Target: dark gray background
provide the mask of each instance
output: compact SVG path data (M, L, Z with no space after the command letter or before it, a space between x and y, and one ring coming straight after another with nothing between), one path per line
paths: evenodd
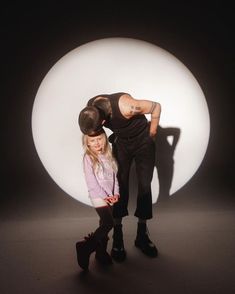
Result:
M1 11L1 49L3 50L1 64L3 72L2 87L2 143L4 147L3 160L4 164L3 173L8 192L14 197L10 190L21 191L30 185L35 188L51 184L39 161L33 144L31 130L31 114L33 102L39 86L46 73L60 58L73 49L87 42L106 37L129 37L147 41L157 45L173 54L187 66L198 81L205 95L208 104L211 122L211 136L205 160L198 172L201 180L208 180L212 184L228 188L232 186L233 166L234 159L232 155L234 149L233 130L234 50L234 34L232 28L233 20L230 6L221 6L216 0L211 6L204 3L191 4L158 4L154 7L148 3L119 5L109 2L101 4L74 4L36 5L6 4Z

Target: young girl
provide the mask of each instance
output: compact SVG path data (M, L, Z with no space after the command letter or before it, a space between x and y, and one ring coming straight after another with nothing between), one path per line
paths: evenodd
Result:
M112 205L118 201L119 197L119 187L116 175L117 170L117 166L112 154L111 148L108 141L106 134L102 128L99 132L91 136L83 135L83 145L85 153L84 155L83 162L84 172L89 194L90 199L100 218L99 226L94 233L90 234L82 241L76 243L77 260L79 265L82 269L87 270L89 265L89 258L92 252L96 251L95 258L102 264L112 264L112 259L107 252L108 234L113 227Z

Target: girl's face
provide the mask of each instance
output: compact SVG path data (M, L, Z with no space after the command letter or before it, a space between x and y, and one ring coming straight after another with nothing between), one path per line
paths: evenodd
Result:
M87 136L87 143L91 151L92 151L97 154L101 153L104 149L105 145L105 138L104 134L99 134L101 135L90 137L91 136Z

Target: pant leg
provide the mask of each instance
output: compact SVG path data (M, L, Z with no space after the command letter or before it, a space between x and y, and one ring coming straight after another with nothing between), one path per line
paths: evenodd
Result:
M129 153L127 148L125 142L121 142L121 139L114 144L113 145L113 153L115 158L116 158L118 165L118 170L117 177L119 184L120 198L118 202L114 204L113 209L113 214L114 218L118 218L123 217L129 214L128 212L129 190L129 176L131 164L133 158L132 157Z
M138 188L137 205L135 213L135 216L144 219L152 219L152 199L151 184L153 175L155 160L155 147L154 142L151 137L147 134L145 138L143 139L141 144L136 150L135 155L136 171L138 183Z
M112 208L108 205L106 206L100 207L96 207L95 209L100 218L99 222L99 226L94 233L95 238L98 240L100 240L107 236L109 232L113 227L114 223L113 224Z

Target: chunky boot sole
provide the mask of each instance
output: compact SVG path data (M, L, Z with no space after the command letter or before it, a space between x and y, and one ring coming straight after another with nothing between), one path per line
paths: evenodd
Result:
M135 241L135 246L140 249L143 253L149 257L157 257L158 255L158 251L154 244L152 243L143 243L142 241L136 240Z
M112 248L111 253L112 258L117 262L123 262L126 258L126 252L124 248L118 249L120 248Z
M79 266L84 270L88 270L89 264L89 259L92 252L96 251L98 244L99 244L93 234L89 234L88 236L84 238L84 241L77 242L76 245L77 261Z
M85 245L81 242L77 242L76 244L77 260L78 264L82 269L86 271L87 269L88 271L89 261L89 257L85 260L84 261L84 256L82 251L82 247Z
M107 235L100 240L99 244L96 249L95 258L100 264L105 266L108 265L112 265L113 263L112 258L107 251L107 247L108 241L109 239Z

